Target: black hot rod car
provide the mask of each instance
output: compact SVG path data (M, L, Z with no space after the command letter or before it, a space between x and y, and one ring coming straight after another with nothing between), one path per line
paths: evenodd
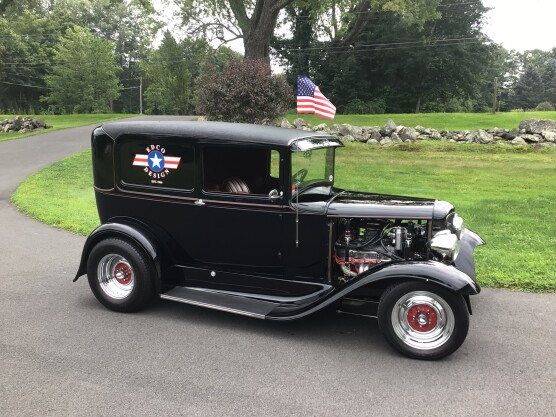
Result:
M474 248L484 243L478 235L464 228L463 222L448 202L342 190L334 187L335 150L344 145L335 137L320 133L263 126L202 122L114 122L98 128L92 133L92 148L94 187L101 225L88 236L76 277L86 274L95 297L109 309L128 313L145 307L156 297L269 320L283 321L299 319L331 306L340 312L376 317L385 339L402 354L421 359L438 359L455 351L467 336L471 306L469 297L481 291L475 280Z

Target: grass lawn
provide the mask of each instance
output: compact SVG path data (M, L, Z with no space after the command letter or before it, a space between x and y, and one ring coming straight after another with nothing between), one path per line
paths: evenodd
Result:
M348 189L443 199L453 203L466 222L466 226L478 233L487 241L487 245L476 249L477 270L480 283L485 286L537 292L556 292L556 149L541 150L503 145L450 144L446 143L421 141L392 148L371 147L364 144L350 143L338 151L336 177L337 185ZM13 201L19 209L44 222L85 235L99 223L92 188L90 152L86 152L57 163L27 179L13 196Z
M327 123L328 125L345 123L360 126L382 126L386 123L388 119L392 119L396 124L410 127L414 127L419 125L440 130L464 130L491 129L495 127L509 129L518 128L520 121L527 119L549 119L556 120L556 111L550 112L518 112L498 113L494 115L489 113L437 113L403 114L359 115L336 115L335 119L331 121L312 115L298 115L293 113L287 115L287 119L292 122L298 117L302 117L310 124L315 125L323 123Z
M28 116L35 118L44 120L48 125L53 126L52 128L45 130L21 134L17 133L6 133L0 132L0 142L46 133L57 130L74 127L82 126L114 120L123 118L137 116L130 114L76 114L72 115L36 115ZM12 119L15 115L0 115L0 120L8 119Z

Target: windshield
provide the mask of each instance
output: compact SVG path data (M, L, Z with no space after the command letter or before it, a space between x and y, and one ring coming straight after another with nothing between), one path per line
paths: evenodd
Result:
M320 149L315 149L302 152L292 152L292 168L291 175L292 185L295 185L299 190L315 184L321 184L332 185L334 180L334 154L335 148L322 148Z

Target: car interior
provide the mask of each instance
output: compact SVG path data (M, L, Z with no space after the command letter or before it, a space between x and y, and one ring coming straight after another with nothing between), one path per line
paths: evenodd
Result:
M278 165L279 155L278 151L259 147L239 146L235 147L229 146L207 146L202 150L203 166L203 189L208 192L239 194L268 195L271 190L279 190ZM271 156L276 162L274 163L276 172L272 172L272 163Z

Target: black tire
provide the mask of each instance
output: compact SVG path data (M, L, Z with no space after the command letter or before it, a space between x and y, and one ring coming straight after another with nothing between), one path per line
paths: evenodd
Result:
M469 314L465 301L462 296L437 285L423 282L408 281L397 283L386 289L381 298L378 310L378 321L381 332L390 345L403 354L412 358L426 360L435 360L448 356L459 348L467 336L469 325Z
M134 312L144 308L150 304L154 297L154 281L156 272L151 260L139 246L118 238L107 238L97 243L90 252L87 265L87 274L90 287L96 298L107 308L119 312Z

